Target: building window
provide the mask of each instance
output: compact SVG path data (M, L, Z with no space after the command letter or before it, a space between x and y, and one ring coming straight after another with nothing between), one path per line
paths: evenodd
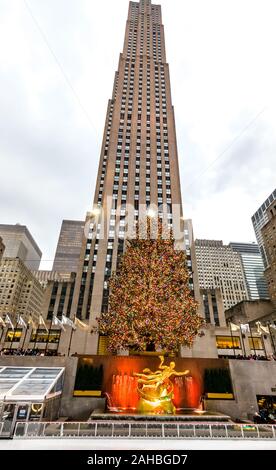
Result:
M251 350L264 350L261 338L257 337L248 337L249 345Z
M235 336L233 336L233 341L231 336L216 336L216 341L217 349L241 349L240 342L240 338Z
M62 331L53 329L49 330L49 334L46 330L38 329L37 331L32 333L30 342L39 343L47 343L45 342L52 343L59 343L60 336Z
M19 342L21 338L22 334L22 329L16 329L14 330L10 329L9 328L6 334L5 341L8 342Z

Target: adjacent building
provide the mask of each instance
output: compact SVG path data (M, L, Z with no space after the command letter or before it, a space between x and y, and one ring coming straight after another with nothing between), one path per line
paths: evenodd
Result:
M39 321L39 317L41 313L45 290L31 272L19 258L3 258L0 267L0 315L3 319L7 313L15 325L19 314L27 321L30 315L34 321Z
M18 224L12 225L0 224L0 236L5 246L4 257L9 258L18 258L25 264L28 269L33 270L39 269L42 253L40 249L26 226Z
M229 245L233 250L240 254L241 259L245 277L247 290L248 294L248 300L265 299L269 297L266 280L264 276L264 266L261 254L258 245L255 243L235 243L231 242Z
M69 278L71 273L61 273L55 271L43 270L37 270L31 272L45 289L49 283L50 282L54 281L58 281L62 278L66 277L67 275Z
M203 314L206 324L210 324L219 327L223 327L226 325L224 311L224 307L222 295L221 291L218 287L214 289L200 289L201 300L203 307Z
M268 221L263 227L261 231L263 242L267 260L267 264L265 272L265 276L267 281L269 292L271 299L275 304L276 300L276 200L267 208L267 217Z
M49 280L47 285L44 299L43 310L43 315L47 320L51 320L55 317L62 318L62 316L69 317L71 309L75 283L75 278L76 274L74 273L58 273L54 280Z
M77 272L81 249L82 245L82 241L84 236L84 228L85 224L84 221L64 220L63 219L62 223L58 242L55 255L53 266L53 271L60 272Z
M238 252L234 251L229 245L224 245L222 241L212 240L195 240L195 246L196 256L199 279L199 285L201 289L220 289L222 294L224 308L227 309L245 299L248 299L248 295L244 273L241 258Z
M199 304L198 312L202 315L202 307L200 291L199 286L199 282L197 266L196 260L195 245L194 237L192 219L184 219L184 241L185 247L187 268L188 268L190 275L189 284L191 292Z
M275 189L256 212L252 217L252 221L256 236L256 237L260 250L263 260L265 268L268 266L268 262L267 255L265 250L263 238L262 233L262 229L268 221L268 215L267 210L270 205L276 200L276 189Z

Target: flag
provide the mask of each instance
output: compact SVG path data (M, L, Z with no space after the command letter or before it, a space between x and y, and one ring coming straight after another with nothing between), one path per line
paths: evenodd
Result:
M6 314L5 321L5 323L10 325L12 329L13 330L14 330L14 326L8 314Z
M237 325L231 322L230 323L231 329L234 331L239 331L240 329L241 328Z
M28 321L28 325L30 324L32 328L32 329L36 329L36 325L31 315L29 315Z
M18 325L23 326L23 328L27 328L27 325L21 315L18 315L18 319L17 321Z
M90 326L81 321L77 318L75 318L75 325L81 329L86 331L90 330Z
M53 316L52 323L55 325L60 326L63 330L64 332L65 330L65 329L63 325L62 321L60 321L58 317L54 315Z
M49 331L41 314L39 317L39 325L43 325L45 329L47 332L48 333Z
M240 324L241 331L243 334L248 333L250 333L250 330L248 322L247 324Z
M1 324L4 328L6 325L6 324L4 320L3 321L2 317L0 317L0 326Z
M62 324L67 325L71 327L75 330L76 328L75 323L69 318L64 315L62 315Z
M262 329L264 333L265 332L267 334L269 334L269 328L265 326L264 327L261 323L260 325L261 331Z

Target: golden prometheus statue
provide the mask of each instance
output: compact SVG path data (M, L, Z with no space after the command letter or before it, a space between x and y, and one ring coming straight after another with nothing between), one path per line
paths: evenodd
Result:
M189 369L183 372L175 372L175 362L170 362L170 366L163 365L164 361L164 356L159 356L160 360L159 370L154 372L147 368L143 370L143 373L134 373L135 376L139 377L137 390L140 397L138 405L138 411L142 413L161 414L175 414L176 409L172 401L174 397L173 392L173 384L170 380L170 376L183 376L189 373Z

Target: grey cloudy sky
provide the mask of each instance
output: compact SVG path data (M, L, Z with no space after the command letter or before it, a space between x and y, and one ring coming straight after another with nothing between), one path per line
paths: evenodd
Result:
M43 252L43 268L50 268L53 259L61 222L65 218L81 220L92 203L107 102L111 94L114 74L122 48L128 5L128 0L107 0L100 2L89 0L0 0L0 223L26 223ZM276 133L276 101L275 92L276 74L275 55L276 33L275 23L276 5L274 0L161 0L165 28L167 48L167 58L170 65L173 100L175 106L184 211L186 218L193 218L195 237L222 239L226 241L255 241L250 217L268 195L275 189Z

